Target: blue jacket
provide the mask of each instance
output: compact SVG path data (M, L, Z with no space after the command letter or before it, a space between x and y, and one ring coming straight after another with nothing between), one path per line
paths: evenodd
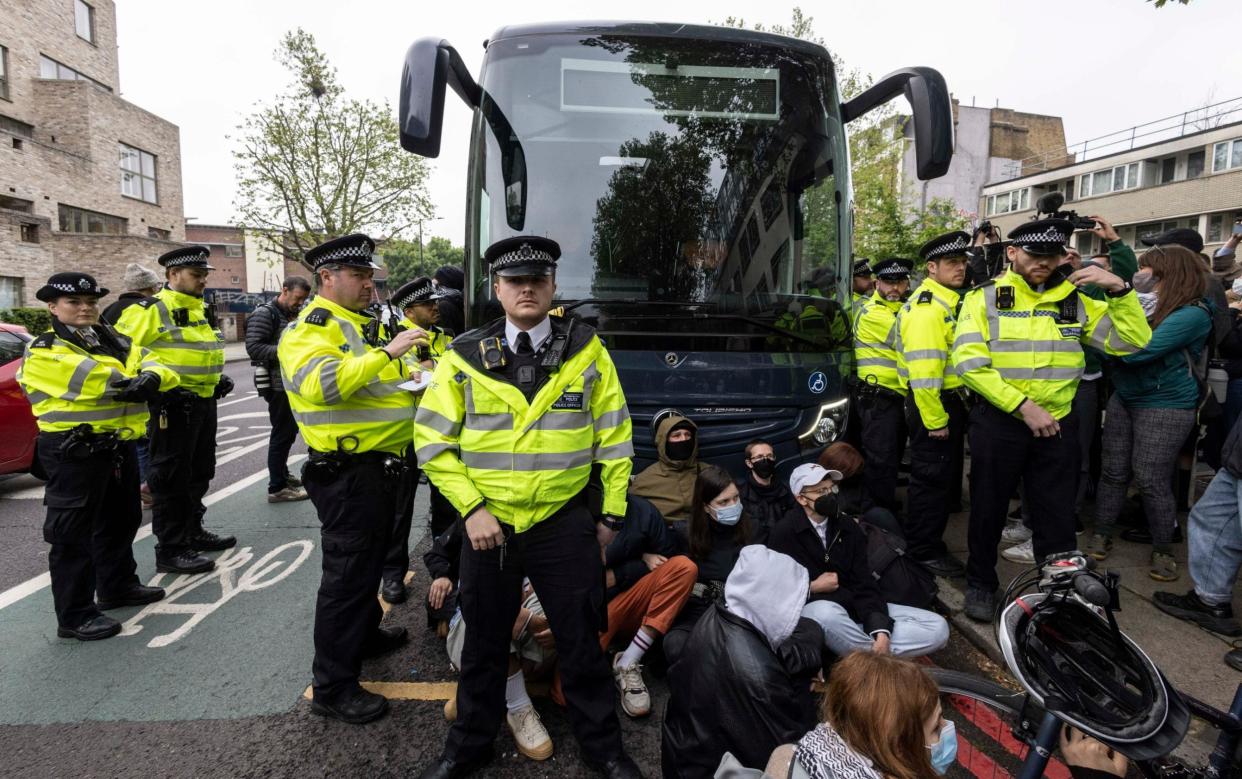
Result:
M1158 326L1154 328L1151 340L1145 348L1136 353L1113 359L1113 385L1122 403L1129 408L1157 408L1192 409L1198 407L1199 387L1187 361L1197 362L1212 328L1212 318L1205 306L1210 309L1211 305L1206 299L1202 305L1186 305L1174 311Z

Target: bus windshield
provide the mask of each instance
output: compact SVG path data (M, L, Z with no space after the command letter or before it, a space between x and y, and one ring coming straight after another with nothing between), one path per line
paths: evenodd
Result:
M698 348L816 352L846 347L849 336L843 307L849 196L845 138L829 59L770 44L739 44L699 39L615 35L547 34L500 39L489 44L481 81L484 94L473 132L467 256L473 258L472 320L477 323L497 313L481 256L491 242L516 234L551 236L561 246L556 295L603 332L648 339L666 332L699 336Z

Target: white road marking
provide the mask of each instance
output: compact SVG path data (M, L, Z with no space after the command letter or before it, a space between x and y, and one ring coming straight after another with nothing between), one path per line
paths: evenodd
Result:
M229 406L234 404L248 401L257 398L257 393L249 393L251 394L244 395L235 399L217 403L217 408ZM264 412L263 416L267 416L266 412Z

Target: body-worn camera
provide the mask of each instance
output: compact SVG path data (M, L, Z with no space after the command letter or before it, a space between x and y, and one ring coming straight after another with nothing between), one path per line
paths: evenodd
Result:
M1092 219L1079 216L1075 210L1060 210L1064 202L1064 196L1058 192L1050 192L1041 196L1036 202L1036 214L1035 219L1044 218L1051 218L1068 220L1072 223L1075 230L1091 230L1097 227L1097 222Z

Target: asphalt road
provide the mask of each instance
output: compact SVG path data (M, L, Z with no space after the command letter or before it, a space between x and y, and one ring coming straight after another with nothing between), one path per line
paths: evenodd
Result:
M208 497L207 528L239 537L238 548L219 554L220 569L214 574L186 577L155 574L150 526L145 524L134 547L142 579L169 588L169 597L159 604L112 612L126 624L121 637L89 644L57 638L46 576L46 546L40 537L42 484L28 477L0 479L0 776L26 777L407 776L438 754L448 727L441 710L456 681L441 642L427 628L422 605L428 582L420 562L428 513L425 488L419 492L411 543L416 552L410 600L386 613L386 622L407 626L413 639L405 649L365 664L362 678L394 699L390 715L362 728L312 716L305 694L310 678L312 614L320 566L318 524L310 502L270 505L265 502L267 421L264 404L250 392L226 399L220 406L217 474ZM499 758L481 777L587 776L564 713L547 698L536 695L536 705L555 741L556 755L542 764L518 757L506 729L497 742ZM648 776L658 776L661 713L667 700L667 684L649 674L654 714L642 722L620 715L626 747ZM937 665L1003 678L1004 674L955 629L950 646L932 658ZM973 743L978 752L1000 749L996 744ZM299 440L292 457L306 453ZM958 765L952 774L970 775Z

